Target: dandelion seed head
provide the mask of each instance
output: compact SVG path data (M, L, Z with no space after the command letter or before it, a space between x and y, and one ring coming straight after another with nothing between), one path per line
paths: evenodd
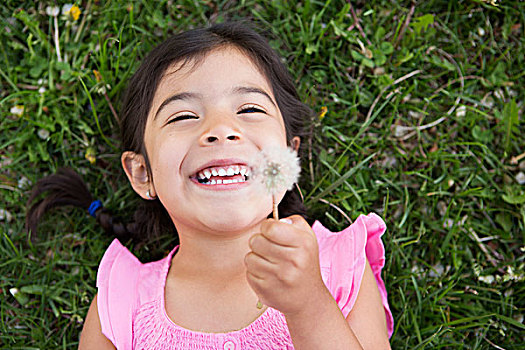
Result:
M267 191L272 195L276 195L284 189L291 190L298 179L301 168L300 169L299 159L295 151L289 148L269 148L260 152L255 158L252 167L253 176L261 181L264 185Z
M60 8L57 6L47 6L46 9L46 14L50 16L55 17L60 13Z

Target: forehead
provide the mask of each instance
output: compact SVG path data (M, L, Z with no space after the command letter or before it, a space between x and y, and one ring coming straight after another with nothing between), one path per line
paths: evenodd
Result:
M207 90L216 92L221 88L226 88L241 84L255 85L264 89L273 96L273 91L270 82L259 67L254 63L253 59L241 50L232 46L225 46L213 50L200 57L174 63L167 69L162 78L157 89L154 99L154 105L156 100L162 96L180 90Z

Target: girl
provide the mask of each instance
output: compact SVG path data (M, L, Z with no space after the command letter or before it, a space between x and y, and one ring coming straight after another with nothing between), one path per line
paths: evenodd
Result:
M142 264L115 238L102 259L97 276L98 293L91 304L80 340L81 349L388 349L393 323L380 273L384 263L384 250L380 237L385 230L384 222L376 215L361 216L351 226L339 233L331 233L317 221L311 227L305 220L305 210L295 191L278 194L280 221L267 218L272 210L272 196L261 196L250 173L249 162L261 149L291 147L299 151L302 122L309 116L309 109L301 103L287 71L280 59L263 38L240 22L189 31L175 36L162 43L149 54L131 80L122 106L121 127L123 151L120 161L132 187L147 203L135 214L135 223L127 226L114 222L98 201L91 202L91 196L74 173L64 171L40 182L31 200L43 191L52 191L51 196L34 206L29 213L29 226L34 228L38 219L46 209L58 204L77 204L89 210L103 226L116 234L149 237L171 230L181 242L163 260Z

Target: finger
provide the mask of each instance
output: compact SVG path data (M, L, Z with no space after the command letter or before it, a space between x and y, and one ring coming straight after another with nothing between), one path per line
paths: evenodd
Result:
M307 231L311 233L315 236L315 234L312 229L310 225L308 223L302 216L298 215L293 215L291 216L286 218L286 219L291 221L294 226L305 231Z
M260 256L250 251L245 257L245 264L247 271L254 275L259 279L264 279L268 276L274 273L276 265L272 263Z
M303 222L304 219L293 216L286 219L292 220L291 224L281 221L270 219L263 221L261 227L262 235L274 243L287 247L299 247L301 246L306 234L314 235L309 225L305 221Z
M251 249L253 253L257 254L271 263L276 264L284 259L290 254L292 253L293 248L281 245L269 240L268 238L261 234L256 234L250 239L249 244Z
M261 226L261 234L269 240L276 244L287 247L298 247L297 240L299 236L294 226L290 224L272 219L264 220Z
M258 297L260 302L265 303L262 297L265 281L257 276L247 271L246 276L247 281L251 288L255 293Z

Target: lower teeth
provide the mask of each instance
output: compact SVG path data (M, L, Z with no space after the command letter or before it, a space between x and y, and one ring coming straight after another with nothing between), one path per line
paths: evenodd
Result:
M245 182L249 179L248 178L245 174L243 179L233 180L212 180L202 179L198 179L198 182L205 185L225 184L238 183Z

